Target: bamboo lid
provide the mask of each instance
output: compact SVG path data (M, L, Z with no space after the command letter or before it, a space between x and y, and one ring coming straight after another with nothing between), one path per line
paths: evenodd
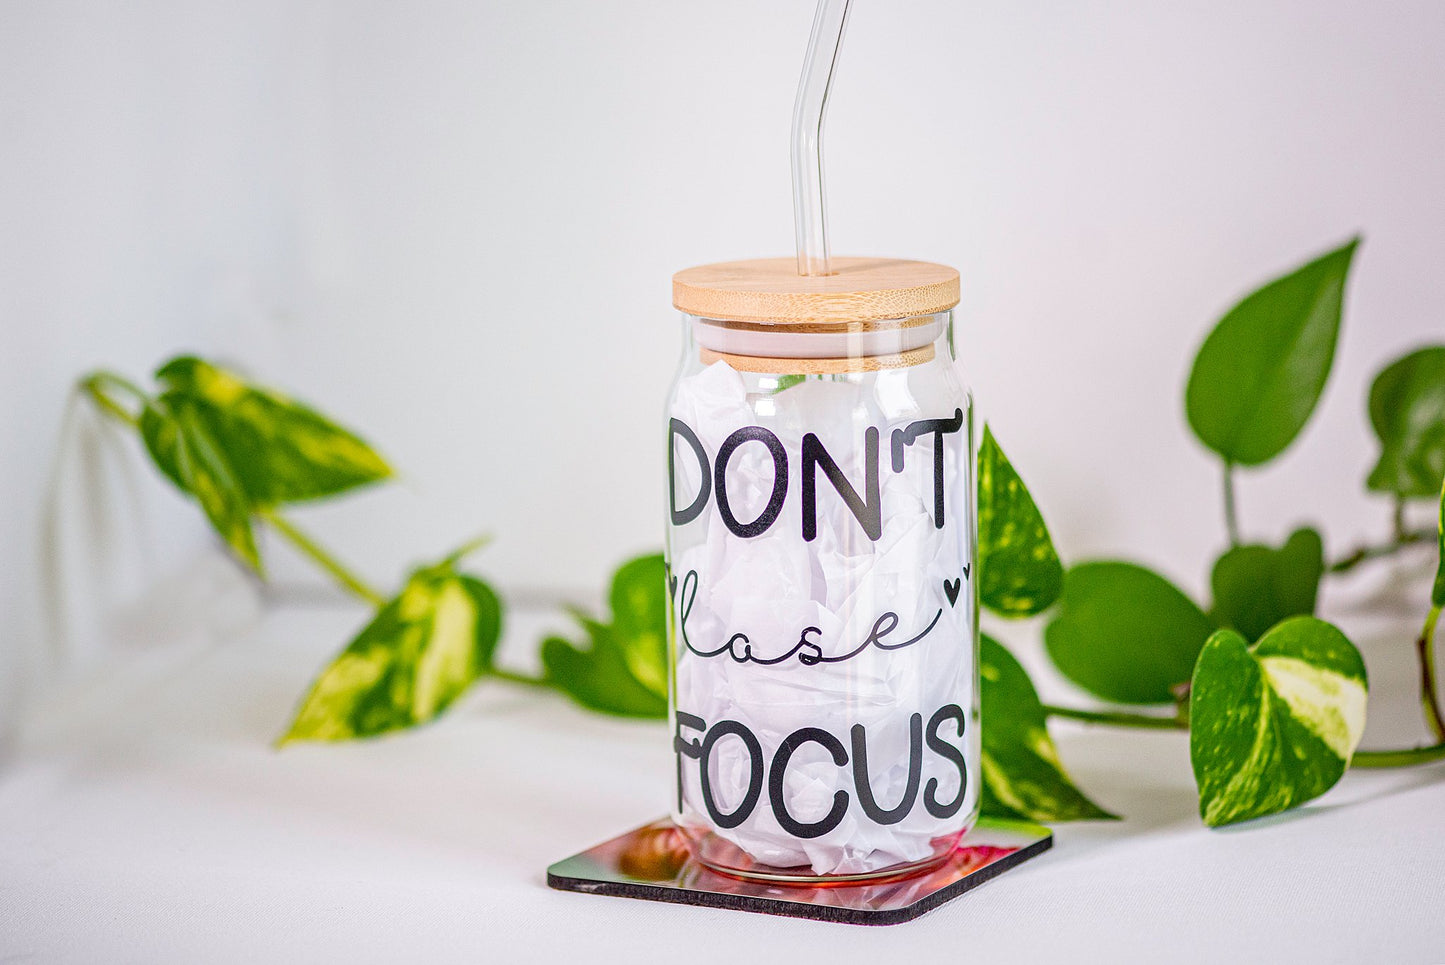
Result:
M953 268L935 263L881 258L835 257L830 260L834 273L826 276L800 276L794 258L775 258L719 263L686 269L673 275L673 305L681 311L698 317L759 323L790 324L805 322L837 324L912 317L949 310L960 301L959 273Z

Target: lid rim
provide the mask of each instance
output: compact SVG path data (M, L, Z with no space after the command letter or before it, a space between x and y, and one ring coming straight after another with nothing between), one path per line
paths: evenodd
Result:
M933 345L929 344L917 349L871 356L848 356L805 358L787 358L743 355L721 352L703 347L699 349L699 359L705 366L721 361L738 371L760 374L786 375L791 374L832 374L873 372L911 367L933 361L936 355Z

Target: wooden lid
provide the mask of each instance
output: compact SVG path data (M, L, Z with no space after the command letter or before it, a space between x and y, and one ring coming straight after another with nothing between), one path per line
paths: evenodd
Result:
M800 276L794 258L776 258L720 263L686 269L673 275L673 304L679 310L698 317L751 322L791 324L801 322L842 323L914 317L949 310L960 301L959 274L955 269L934 263L882 258L836 257L830 260L834 273L826 276Z

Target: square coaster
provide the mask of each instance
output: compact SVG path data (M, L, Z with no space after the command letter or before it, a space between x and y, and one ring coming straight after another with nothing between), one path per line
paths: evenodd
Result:
M681 832L667 819L654 821L548 867L548 885L554 889L689 904L853 924L884 925L909 921L1052 847L1052 834L1048 829L1031 823L982 818L941 865L909 877L862 884L783 885L746 881L717 873L693 861Z

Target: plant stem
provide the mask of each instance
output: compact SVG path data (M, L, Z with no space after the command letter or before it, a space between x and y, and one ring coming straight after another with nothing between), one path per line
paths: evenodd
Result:
M488 671L488 675L498 679L518 684L537 687L548 687L552 684L546 677L526 675L503 669L494 667Z
M1366 561L1395 554L1409 547L1435 538L1435 531L1426 529L1398 533L1388 542L1371 546L1361 546L1346 556L1330 564L1327 571L1331 573L1345 573Z
M272 508L257 509L257 514L266 521L298 550L331 575L355 595L378 607L385 604L386 598L359 578L327 551Z
M1350 766L1377 768L1417 765L1445 759L1445 725L1436 689L1434 653L1434 634L1441 618L1442 606L1434 605L1430 609L1416 643L1420 670L1422 708L1427 722L1437 741L1434 745L1394 751L1356 751Z
M1406 536L1405 521L1405 501L1402 496L1396 495L1394 500L1392 518L1392 536L1398 542Z
M1417 654L1420 667L1421 697L1422 706L1427 722L1437 741L1445 744L1445 721L1438 698L1435 674L1434 645L1434 633L1441 617L1442 607L1434 604L1428 613L1420 635L1416 640Z
M1188 724L1177 717L1163 717L1125 712L1095 711L1051 705L1043 705L1044 713L1049 716L1061 717L1088 722L1149 729L1187 730Z
M1224 514L1227 533L1231 547L1236 547L1240 545L1239 529L1238 525L1235 494L1234 475L1234 464L1230 461L1226 460L1224 464L1223 481L1223 500Z
M1043 709L1048 716L1061 717L1086 722L1147 729L1188 730L1188 724L1179 718L1154 716L1134 713L1093 711L1044 704ZM1376 769L1420 765L1445 759L1445 737L1440 743L1408 749L1372 751L1358 751L1352 756L1351 767Z
M1372 751L1356 751L1351 761L1351 767L1372 768L1381 768L1417 765L1445 759L1445 741L1434 745L1400 750Z

